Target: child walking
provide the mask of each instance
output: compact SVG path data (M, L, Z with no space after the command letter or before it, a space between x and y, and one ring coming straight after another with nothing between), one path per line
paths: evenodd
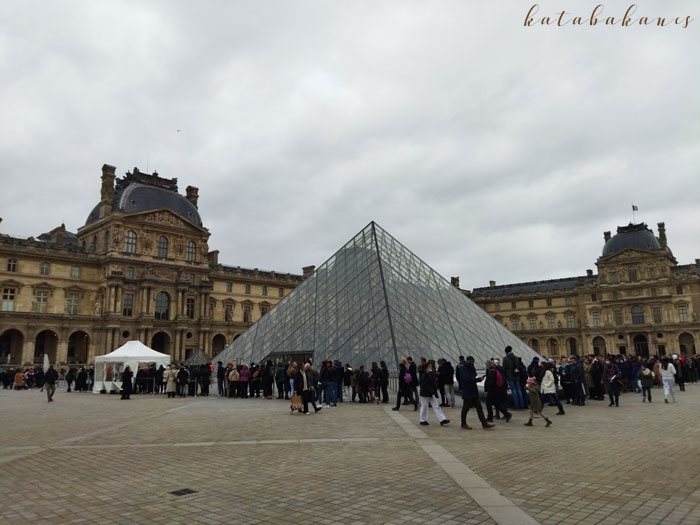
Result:
M535 377L529 377L526 383L526 389L528 393L530 401L530 413L528 422L523 425L528 426L533 426L533 419L535 415L542 418L546 421L546 427L549 427L552 423L552 421L544 415L540 395L540 387Z

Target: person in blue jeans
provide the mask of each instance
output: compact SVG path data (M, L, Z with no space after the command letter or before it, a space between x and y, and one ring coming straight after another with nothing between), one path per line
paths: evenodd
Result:
M521 409L526 407L523 392L520 385L520 373L518 369L518 358L513 354L511 345L505 348L505 356L503 361L503 365L506 381L511 391L515 409Z

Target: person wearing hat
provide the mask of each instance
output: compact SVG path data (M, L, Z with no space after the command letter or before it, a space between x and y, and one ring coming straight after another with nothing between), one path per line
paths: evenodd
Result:
M533 426L533 418L536 416L543 418L546 422L546 427L549 427L553 423L545 414L544 416L540 395L540 386L535 377L529 377L526 383L526 387L530 400L530 413L528 422L523 425L528 426Z
M467 430L471 430L466 421L467 414L470 408L475 408L479 419L484 430L490 429L495 426L491 423L487 422L484 415L478 392L477 383L479 381L474 364L474 359L471 355L466 357L466 365L458 369L460 376L458 380L461 387L462 393L463 404L461 412L461 428Z

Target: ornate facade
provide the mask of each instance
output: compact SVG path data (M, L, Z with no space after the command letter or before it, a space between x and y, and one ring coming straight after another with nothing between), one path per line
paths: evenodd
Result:
M177 180L139 172L137 168L116 180L114 166L103 165L100 201L76 234L66 231L63 225L37 238L23 239L0 234L0 289L2 293L2 308L0 312L0 363L20 364L41 362L45 352L53 363L91 363L96 355L108 353L129 340L136 339L180 361L201 347L210 357L242 333L301 282L302 276L218 264L218 251L210 251L207 243L210 233L202 224L197 207L198 188L188 186L184 197L178 193Z
M615 237L605 231L603 252L596 262L598 274L589 269L586 275L568 278L497 286L492 280L489 287L475 289L468 295L484 309L542 355L554 357L576 353L580 355L614 353L647 355L695 354L700 340L700 293L699 258L693 264L679 265L668 246L664 223L659 223L657 236L644 224L633 224L618 228Z

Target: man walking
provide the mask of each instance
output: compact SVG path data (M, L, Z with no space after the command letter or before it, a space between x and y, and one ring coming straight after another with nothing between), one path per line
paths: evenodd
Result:
M503 363L503 367L508 385L510 387L513 398L514 406L517 409L525 408L524 394L523 393L520 386L520 373L518 369L518 361L516 356L512 352L512 346L506 346L505 351L505 357Z
M467 414L470 408L475 408L479 419L484 430L495 427L492 423L487 423L479 397L477 385L478 380L473 357L469 355L466 359L466 366L458 368L459 377L458 378L462 394L463 404L461 412L461 428L467 430L471 430L466 421Z
M53 367L53 365L50 365L48 370L45 375L45 383L44 387L47 393L48 402L52 402L53 398L56 388L56 384L58 377L58 373Z

